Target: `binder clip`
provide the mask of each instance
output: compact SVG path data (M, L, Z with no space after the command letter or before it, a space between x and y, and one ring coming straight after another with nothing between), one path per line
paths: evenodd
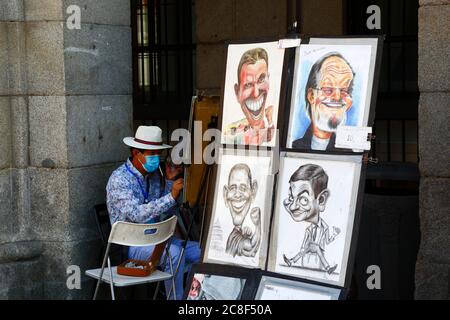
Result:
M363 162L365 165L370 164L377 164L379 162L378 158L373 157L369 157L368 153L364 154L363 158Z

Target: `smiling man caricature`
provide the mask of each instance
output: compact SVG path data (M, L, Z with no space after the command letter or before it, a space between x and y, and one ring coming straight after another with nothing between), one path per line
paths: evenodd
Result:
M235 95L243 113L246 118L230 124L225 128L225 140L227 144L260 145L265 142L270 142L274 134L274 126L272 117L273 111L273 106L266 107L266 103L269 89L268 56L266 50L259 48L255 48L247 51L243 54L240 60L237 73L238 81L234 86Z
M292 147L305 149L335 151L335 136L338 126L345 125L347 118L347 113L351 108L353 103L352 92L355 75L350 65L344 57L338 53L330 53L323 57L314 64L311 69L306 86L305 95L306 111L307 115L311 121L311 125L307 130L302 138L294 141Z
M312 164L308 164L300 167L292 174L290 181L289 196L282 202L285 208L295 222L300 222L304 221L310 223L305 231L300 250L294 257L288 258L283 253L283 258L286 264L290 267L301 258L301 266L324 271L331 275L336 270L337 265L330 266L325 257L326 246L335 240L340 232L339 228L333 226L333 233L330 234L329 228L321 216L322 212L325 211L327 201L330 195L330 191L327 187L328 183L328 176L325 172L322 167Z
M223 195L226 206L230 211L234 227L227 240L226 252L234 257L237 256L254 257L258 251L261 239L261 213L259 208L255 207L250 212L250 208L256 196L258 187L257 182L252 180L250 168L245 164L236 164L230 171L228 181L228 185L224 185ZM251 220L256 229L253 231L248 227L243 227L244 221L249 212Z

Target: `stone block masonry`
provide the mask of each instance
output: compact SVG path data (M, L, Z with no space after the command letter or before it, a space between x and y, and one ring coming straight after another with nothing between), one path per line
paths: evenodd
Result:
M0 219L0 299L68 299L91 298L90 282L82 275L82 290L68 290L66 286L66 268L70 265L79 265L82 272L88 268L97 267L100 245L92 210L94 205L105 201L105 185L110 174L128 156L128 150L122 143L122 137L132 134L132 112L131 17L129 0L0 0ZM68 5L77 5L81 12L81 29L69 30L66 26Z

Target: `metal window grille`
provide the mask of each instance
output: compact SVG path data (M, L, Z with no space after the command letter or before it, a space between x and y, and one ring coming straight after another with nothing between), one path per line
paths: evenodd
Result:
M418 104L419 94L417 76L418 52L418 0L347 0L347 33L356 35L369 34L382 34L386 36L382 61L382 67L374 131L377 137L375 145L372 151L372 156L382 161L418 162ZM381 10L382 30L368 30L367 25L367 20L369 16L366 11L370 5L378 5Z
M190 0L131 0L132 16L133 60L133 76L134 120L173 120L186 119L189 112L191 98L194 92L194 67L196 46L193 42L193 12L194 2Z

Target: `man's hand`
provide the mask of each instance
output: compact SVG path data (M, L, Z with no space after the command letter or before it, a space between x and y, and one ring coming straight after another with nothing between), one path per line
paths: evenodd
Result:
M270 106L266 108L265 113L266 118L269 125L270 127L273 123L273 106Z
M242 234L246 237L248 238L252 235L252 231L249 227L245 226L244 226L242 230Z
M260 224L261 218L260 220L261 212L259 207L256 207L251 210L250 215L252 221L255 226L257 226Z
M335 237L340 234L341 231L340 228L333 226L333 236Z
M173 198L176 199L177 199L181 192L181 191L183 188L184 179L180 178L173 182L171 193Z
M273 106L268 106L265 111L265 115L267 120L268 125L266 135L266 141L271 141L274 134L275 126L274 128L273 117Z
M177 177L177 176L183 172L183 166L176 166L168 164L166 164L165 169L166 177L168 180L172 180Z

